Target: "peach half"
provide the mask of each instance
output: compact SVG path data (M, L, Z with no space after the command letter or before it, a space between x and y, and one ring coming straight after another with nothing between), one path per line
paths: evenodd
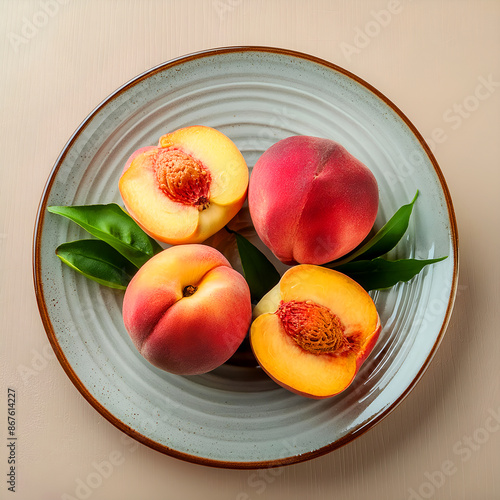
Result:
M252 350L262 369L275 381L283 387L297 394L316 399L331 397L343 391L350 385L362 364L374 347L381 330L380 319L374 303L366 291L352 279L339 272L319 266L303 264L293 267L286 271L277 285L261 299L254 310L254 320L251 326L250 339Z
M235 353L245 337L251 322L252 308L249 288L243 276L232 268L226 258L217 250L207 245L191 244L170 247L151 258L140 268L127 287L123 304L123 318L125 327L139 352L152 364L168 372L183 375L194 375L211 371L225 362Z
M165 243L174 244L202 242L225 226L237 213L245 201L248 184L248 168L242 155L234 143L220 131L207 126L190 126L162 136L157 147L142 148L131 155L119 180L119 188L126 210L150 236Z
M248 199L251 217L257 233L266 246L273 252L278 259L287 264L303 263L320 265L340 258L358 246L370 232L377 214L379 197L377 181L371 171L337 142L327 139L305 136L293 136L277 142L262 154L253 168L250 180Z

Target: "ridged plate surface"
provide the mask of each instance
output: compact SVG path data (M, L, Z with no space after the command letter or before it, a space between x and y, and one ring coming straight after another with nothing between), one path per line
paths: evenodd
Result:
M214 466L247 468L282 465L316 457L348 442L372 426L398 404L418 380L434 354L449 320L457 281L457 233L451 200L439 167L419 134L397 107L367 83L333 64L300 53L260 47L235 47L198 53L160 65L126 84L95 109L72 136L54 166L42 198L35 230L34 251L35 286L42 319L56 354L74 384L98 411L123 431L155 449L183 459ZM136 352L123 326L121 312L123 293L102 287L62 265L53 251L61 243L87 236L75 225L46 211L47 206L121 202L117 182L127 157L140 146L155 145L162 134L194 123L215 127L230 137L241 150L251 168L261 153L279 139L299 134L331 138L339 142L374 171L381 192L377 228L420 190L408 232L391 256L429 258L449 255L447 260L427 268L410 282L373 295L384 326L378 343L350 388L337 397L316 402L290 393L270 381L258 368L227 364L204 376L179 377L157 370ZM238 267L232 242L222 233L208 241L222 250ZM248 236L254 238L246 209L234 223Z

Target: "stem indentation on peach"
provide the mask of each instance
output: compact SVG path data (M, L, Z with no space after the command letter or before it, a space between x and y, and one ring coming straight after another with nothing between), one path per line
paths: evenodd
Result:
M154 165L156 176L160 189L173 201L183 204L197 207L199 211L205 210L209 205L209 192L211 180L210 172L204 167L200 161L178 149L159 149L155 156Z
M286 302L282 300L276 313L280 320L286 333L303 349L313 354L331 354L343 349L348 342L344 334L345 328L339 318L328 308L312 301L297 301L294 300Z
M183 297L189 297L193 295L197 290L198 289L197 287L192 285L187 285L189 286L184 287L183 292Z

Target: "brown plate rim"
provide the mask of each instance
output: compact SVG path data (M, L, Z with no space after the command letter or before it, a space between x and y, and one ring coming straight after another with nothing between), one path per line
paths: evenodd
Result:
M99 104L84 120L73 133L55 162L43 191L37 212L34 228L32 262L35 293L41 319L50 343L61 365L69 378L86 400L105 418L112 424L126 434L145 445L162 453L192 463L219 468L242 469L255 469L277 467L303 462L329 453L345 445L366 432L391 413L408 395L422 377L438 349L450 320L457 289L458 279L458 234L456 218L450 193L443 174L432 152L417 129L402 111L387 97L366 81L347 70L333 63L309 54L283 48L264 46L231 46L209 49L178 57L154 67L142 73L120 87ZM383 411L340 439L314 451L275 460L244 462L222 461L192 455L161 445L133 429L120 420L110 412L90 393L72 368L58 342L50 318L44 296L40 260L41 237L47 205L47 200L57 173L69 149L88 123L104 106L131 87L157 73L192 60L235 52L263 52L284 55L312 62L344 75L364 87L379 98L401 118L418 140L431 162L439 179L446 201L450 223L450 229L453 243L454 261L452 287L444 321L433 347L418 373L399 398Z

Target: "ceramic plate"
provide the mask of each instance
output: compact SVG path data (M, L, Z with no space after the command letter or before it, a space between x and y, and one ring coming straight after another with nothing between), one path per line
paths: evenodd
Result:
M43 194L35 227L34 250L35 288L42 319L51 343L65 371L83 396L108 420L130 436L159 451L189 461L219 467L248 468L276 466L298 462L324 454L358 437L396 407L420 378L440 343L450 316L457 283L457 234L451 199L439 166L417 130L394 104L367 83L342 68L306 54L264 47L232 47L197 53L165 63L133 79L111 95L90 114L71 137L54 166ZM258 367L227 363L213 372L199 376L181 377L160 371L143 359L132 345L122 323L121 308L123 293L93 283L62 264L53 252L58 244L87 236L85 232L67 220L47 212L47 206L121 202L117 181L127 157L136 149L155 144L163 133L194 124L213 126L229 136L241 150L251 168L263 151L280 139L299 134L333 138L373 170L380 188L380 208L375 226L379 226L420 190L408 233L392 253L393 257L433 258L447 255L449 259L428 267L408 283L372 294L384 325L378 343L348 390L328 400L311 400L293 394L275 385ZM222 245L230 253L230 243L214 238ZM245 211L235 223L245 225Z

